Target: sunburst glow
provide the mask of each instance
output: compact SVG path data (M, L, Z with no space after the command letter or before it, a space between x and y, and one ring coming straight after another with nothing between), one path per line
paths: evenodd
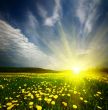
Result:
M73 67L72 70L73 73L77 75L80 74L81 70L81 68L79 67Z

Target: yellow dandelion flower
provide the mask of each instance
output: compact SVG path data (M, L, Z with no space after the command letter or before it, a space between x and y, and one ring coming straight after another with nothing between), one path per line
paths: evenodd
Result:
M38 105L36 105L36 109L38 110L42 110L42 106Z
M68 92L67 96L70 97L70 94Z
M98 97L100 95L98 94L94 95Z
M74 94L77 94L77 91L74 91Z
M41 97L37 99L40 101L43 99Z
M2 108L1 104L0 103L0 108Z
M31 93L28 93L28 96L31 96Z
M10 106L13 104L10 102L9 102L5 105Z
M16 92L13 92L14 95Z
M25 89L22 89L22 93L26 92L25 91Z
M56 99L58 98L58 95L54 95L53 98Z
M84 90L83 88L83 92L86 92L85 88Z
M67 104L66 102L62 102L62 103L66 108Z
M84 99L84 103L87 103L89 101L85 100Z
M73 105L73 108L76 109L77 109L77 105Z
M65 94L62 94L62 96L65 96Z
M40 96L39 94L35 94L35 95L38 99Z
M49 99L46 97L43 99L46 101Z
M16 104L16 106L19 106L19 104Z
M14 98L10 97L8 98L11 100Z
M67 91L67 88L65 88L65 91Z
M29 102L29 106L32 106L34 102Z
M47 100L48 105L50 103L52 99L50 98L48 99Z
M100 95L102 93L99 91L96 93Z
M24 86L27 86L27 84L24 84Z
M8 100L8 97L5 97L5 100Z
M29 106L29 108L33 108L33 106Z
M34 97L31 93L31 99L34 99Z
M8 108L7 106L7 110L12 110L13 106L14 108L14 103L12 106L11 104Z
M17 100L12 100L12 103L17 103L19 101Z
M50 98L54 96L52 95L49 96Z
M101 100L104 98L100 97Z
M55 101L52 101L51 104L54 105L55 105Z
M80 97L80 100L83 100L83 97Z
M21 86L19 86L19 89L21 89Z
M24 97L25 101L27 98L28 97Z
M17 98L21 96L19 95L16 96Z
M79 95L82 93L78 92Z
M103 107L97 106L97 108L101 110L102 108Z

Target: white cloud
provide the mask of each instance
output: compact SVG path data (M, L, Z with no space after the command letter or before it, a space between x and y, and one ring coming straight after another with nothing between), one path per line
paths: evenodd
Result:
M85 29L84 30L88 33L92 31L92 27L97 18L98 14L97 16L97 10L100 3L100 0L78 0L78 4L75 6L77 6L76 11L76 15L79 19L79 20L82 25L85 24L85 28L84 26Z
M42 5L38 4L37 3L38 12L39 10L39 15L45 19L46 18L48 13L47 12Z
M23 35L19 29L16 29L11 26L5 22L1 20L0 21L0 55L1 55L3 52L4 56L0 56L1 58L0 58L1 60L8 57L10 58L9 60L10 62L7 61L7 63L11 63L12 62L13 64L25 66L36 67L41 67L48 68L50 63L50 67L52 66L53 68L52 63L54 58L51 58L51 57L47 55L39 49L39 47L34 44L30 42L29 42L28 38L27 38Z
M37 27L39 24L38 23L38 19L37 21L36 16L33 15L32 12L28 11L27 16L28 20L26 21L28 22L24 24L26 24L31 28L33 29Z
M48 17L50 16L47 16L47 12L48 13L41 5L38 5L38 7L40 14L44 19L44 25L51 27L52 26L58 21L59 21L60 18L61 8L60 0L55 0L55 6L53 11L52 16Z

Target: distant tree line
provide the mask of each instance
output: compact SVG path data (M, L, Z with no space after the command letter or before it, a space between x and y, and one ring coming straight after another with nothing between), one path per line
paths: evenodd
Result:
M25 68L21 67L0 67L0 72L14 73L50 73L54 72L55 73L59 72L59 71L47 69L39 68L33 68L23 67Z

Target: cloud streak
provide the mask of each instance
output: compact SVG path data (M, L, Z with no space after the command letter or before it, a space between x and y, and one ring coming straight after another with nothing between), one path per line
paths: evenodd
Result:
M49 13L40 5L38 5L38 10L39 10L41 14L40 14L44 19L44 25L47 26L51 27L55 25L54 24L60 20L61 8L60 0L53 0L55 1L55 5L53 11L52 16L48 16L47 14Z
M92 30L92 29L94 22L98 19L96 18L100 16L97 15L99 4L100 4L100 0L78 0L76 11L76 16L78 17L81 24L82 25L84 25L84 33L88 33L87 34L91 32Z
M12 63L15 67L16 65L19 66L36 67L41 67L48 68L50 65L50 67L53 65L51 65L54 60L52 62L52 59L55 59L48 56L39 49L39 47L34 44L30 42L29 42L28 38L27 38L23 35L19 29L16 29L11 26L5 22L1 20L0 21L0 60L2 60L2 64L5 64L8 66L8 62L9 64ZM8 60L4 60L4 63L2 59L5 59L8 58ZM8 61L9 59L9 63ZM3 66L5 65L1 65Z

